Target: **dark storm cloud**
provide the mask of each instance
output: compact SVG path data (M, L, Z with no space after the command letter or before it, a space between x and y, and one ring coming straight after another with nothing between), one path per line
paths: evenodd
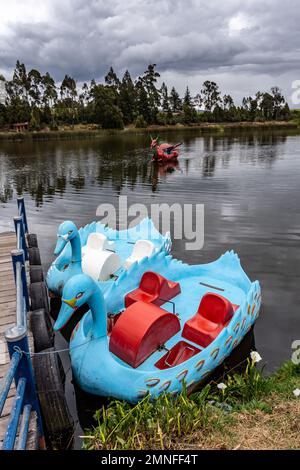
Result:
M15 11L11 6L13 0L1 0L2 11L10 5L11 16L6 19L7 27L0 28L0 71L10 75L17 58L26 63L28 67L35 67L44 71L48 70L59 81L65 73L71 74L79 81L102 77L110 65L120 72L129 67L134 75L142 72L148 63L156 61L161 71L179 77L184 74L190 77L207 75L211 76L237 74L251 78L261 74L275 79L283 74L296 79L299 71L299 46L298 42L300 13L298 0L288 0L284 2L277 0L227 0L222 2L215 0L127 0L113 0L109 2L100 0L44 0L42 4L45 11L43 16L32 21L29 14L24 19L18 13L17 1ZM28 4L28 10L39 8L37 2L23 0L22 4Z

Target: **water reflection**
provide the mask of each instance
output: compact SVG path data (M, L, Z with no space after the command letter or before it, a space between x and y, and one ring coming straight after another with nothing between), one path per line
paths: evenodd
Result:
M109 183L114 191L119 194L125 188L134 191L139 184L151 183L153 192L159 191L160 183L164 183L166 175L179 168L169 164L153 170L150 160L147 137L141 135L124 137L116 136L106 137L98 140L51 142L10 142L0 143L0 202L8 202L13 196L28 193L38 207L42 206L45 199L51 199L56 194L62 196L69 190L80 191L89 186L102 188ZM216 137L212 136L195 137L193 133L180 133L175 137L183 141L179 169L185 174L197 174L201 177L213 177L217 170L225 170L237 163L272 166L287 139L287 135L275 135L271 133L246 134L239 137L231 136ZM165 138L171 140L175 136L171 134Z
M178 161L176 162L172 162L160 163L152 162L151 171L151 181L152 191L155 192L157 191L159 182L162 180L162 181L166 179L168 174L172 174L176 171L180 171L180 165Z
M31 231L37 233L46 270L52 260L57 227L62 220L72 219L79 227L96 219L96 209L100 202L118 204L118 195L128 195L128 204L143 202L149 210L152 203L180 203L205 204L205 238L203 250L190 252L185 249L186 240L174 240L172 252L174 256L188 263L204 263L217 258L229 248L237 251L245 268L251 279L260 279L263 293L263 313L257 325L256 335L258 347L271 370L290 356L290 348L295 331L299 331L299 314L296 306L299 302L300 262L299 242L300 230L299 202L300 198L300 137L289 133L275 132L247 132L218 135L200 135L196 132L167 133L161 137L169 141L183 141L178 165L157 166L152 164L148 137L144 135L109 136L96 140L52 142L0 142L0 230L12 230L12 218L16 210L14 198L19 194L25 194L27 208Z

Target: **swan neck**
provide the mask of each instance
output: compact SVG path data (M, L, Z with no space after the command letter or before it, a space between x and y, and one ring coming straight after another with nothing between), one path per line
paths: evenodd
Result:
M89 306L92 314L93 322L93 338L99 338L107 336L107 329L106 310L104 300L101 292L96 291L92 295L89 300Z
M77 233L75 237L70 241L71 245L72 255L72 262L81 264L82 259L81 252L81 243L79 234Z

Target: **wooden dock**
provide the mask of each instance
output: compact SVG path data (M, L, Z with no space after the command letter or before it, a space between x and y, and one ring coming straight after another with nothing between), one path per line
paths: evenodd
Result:
M15 232L5 232L0 234L0 382L7 372L9 367L10 360L4 334L7 329L15 324L16 318L16 293L14 276L11 255L11 251L16 248L16 237ZM3 439L5 433L15 392L15 384L13 383L9 392L8 397L0 421L0 449ZM30 422L30 428L28 436L27 448L30 449L36 448L36 421L33 412ZM30 334L29 339L32 350L32 338Z

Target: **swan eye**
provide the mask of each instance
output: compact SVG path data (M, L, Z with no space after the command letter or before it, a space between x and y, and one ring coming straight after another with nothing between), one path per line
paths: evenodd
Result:
M83 295L83 292L81 292L76 295L76 299L80 299Z
M69 230L68 233L68 235L71 235L73 232L73 230Z

